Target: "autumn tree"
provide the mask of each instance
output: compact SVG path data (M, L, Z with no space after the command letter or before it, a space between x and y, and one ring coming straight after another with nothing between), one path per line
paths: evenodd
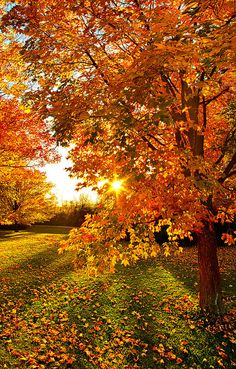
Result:
M0 98L0 209L0 224L29 224L41 221L46 220L52 216L53 206L52 196L46 197L47 193L51 188L43 174L34 169L37 166L41 166L47 162L52 162L58 159L56 151L56 142L50 130L50 124L41 118L37 112L32 112L31 109L14 97L5 93ZM16 92L15 85L13 90Z
M171 245L194 232L198 234L200 285L200 305L202 309L215 314L223 313L214 224L220 218L222 222L231 220L234 209L234 199L233 195L236 153L232 150L235 139L235 126L228 110L233 107L235 74L233 70L235 38L233 31L235 20L234 2L230 0L220 1L173 1L161 2L153 0L105 1L83 1L71 0L67 2L19 0L15 2L2 18L2 31L12 30L22 36L21 54L27 66L28 79L37 85L28 95L28 102L40 113L41 117L53 119L58 140L65 143L72 142L74 147L70 154L74 163L72 172L85 180L86 185L95 185L101 179L119 178L123 180L123 191L105 204L101 212L88 219L80 231L73 231L65 247L74 245L81 256L81 265L88 265L94 272L103 270L108 266L112 270L118 261L126 265L143 257L155 256L158 250L153 234L166 224ZM128 228L131 242L127 246L120 242ZM109 183L102 188L104 192L109 190ZM224 236L231 243L231 238ZM167 244L166 253L170 250Z
M26 106L15 99L8 97L10 98L0 98L0 160L1 158L0 170L3 171L7 168L20 167L28 165L41 165L46 162L56 160L57 156L55 150L56 144L51 132L49 124L41 118L37 112L33 112Z
M0 178L0 224L12 224L19 225L17 224L27 225L48 220L53 216L55 209L55 198L50 192L52 188L52 185L46 181L46 175L39 171L27 168L28 169L13 169L6 174L4 178Z
M36 112L32 113L30 109L15 99L9 96L8 98L0 98L0 224L30 224L39 221L49 220L53 213L53 201L52 196L47 197L47 192L52 188L46 181L45 175L34 169L36 166L43 165L45 162L57 160L57 155L55 151L55 139L53 138L48 125Z
M46 193L52 188L46 181L45 175L34 169L36 166L40 166L49 161L55 161L58 156L55 150L56 144L54 139L50 130L50 125L18 100L9 95L8 98L0 97L0 224L29 224L41 221L47 220L53 215L53 199L51 195Z

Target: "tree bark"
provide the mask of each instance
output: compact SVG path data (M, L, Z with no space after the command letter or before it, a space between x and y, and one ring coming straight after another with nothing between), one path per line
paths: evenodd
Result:
M199 266L200 286L200 307L203 312L208 314L212 317L222 315L223 313L222 293L221 288L219 267L217 255L217 243L215 231L213 225L211 227L211 224L206 222L204 226L203 232L199 234L198 243L198 262Z

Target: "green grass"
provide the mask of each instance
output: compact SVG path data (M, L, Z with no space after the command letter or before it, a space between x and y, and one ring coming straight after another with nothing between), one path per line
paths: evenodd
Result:
M236 251L233 247L219 250L223 281L224 296L228 314L213 326L201 317L197 305L197 276L196 249L189 249L180 257L165 258L160 256L154 261L141 262L134 266L120 269L117 273L94 278L76 274L72 267L73 253L57 254L58 242L69 232L67 227L54 227L34 226L27 231L17 232L0 232L0 279L1 283L0 298L0 368L16 369L35 368L110 369L199 368L233 368L235 364L235 315L236 275L234 263Z

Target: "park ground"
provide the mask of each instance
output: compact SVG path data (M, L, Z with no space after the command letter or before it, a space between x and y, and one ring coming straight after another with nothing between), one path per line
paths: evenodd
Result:
M219 249L219 256L226 314L222 319L213 324L208 319L201 316L197 302L198 298L197 255L194 247L185 249L182 255L169 257L159 256L154 260L140 262L134 266L119 268L117 273L93 278L75 272L72 261L74 257L73 253L57 254L59 241L65 237L69 229L65 227L55 227L33 226L29 230L20 232L4 231L0 232L0 361L0 369L54 369L58 368L85 369L120 369L189 368L196 369L231 368L236 367L236 272L235 267L236 247L223 247Z

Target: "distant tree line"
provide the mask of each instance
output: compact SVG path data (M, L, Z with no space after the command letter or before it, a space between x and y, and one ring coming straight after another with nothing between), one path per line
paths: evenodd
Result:
M73 201L65 202L60 206L57 207L55 214L46 224L53 225L67 226L76 227L80 227L84 221L86 215L94 213L95 208L95 204L90 200L89 196L82 194L78 201Z

